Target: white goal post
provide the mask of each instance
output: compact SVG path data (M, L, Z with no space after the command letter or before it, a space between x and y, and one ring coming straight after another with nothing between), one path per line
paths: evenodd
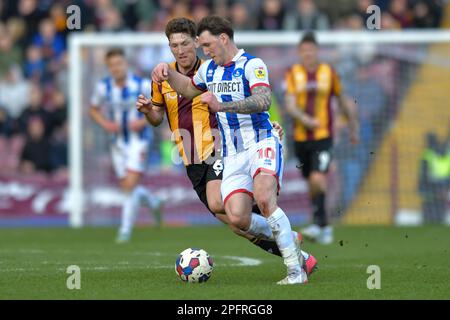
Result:
M155 45L167 45L167 39L163 33L72 33L69 37L69 96L68 100L69 106L69 171L70 209L69 224L73 227L83 227L83 157L82 136L83 132L82 113L83 106L82 101L82 55L81 49L85 47L100 46L132 46ZM317 32L317 38L320 44L388 44L392 43L399 44L422 43L428 44L435 43L450 43L450 31L432 30L424 31L363 31L359 32L337 31ZM241 47L252 46L263 46L280 45L295 46L299 41L302 32L237 32L235 36L236 43Z

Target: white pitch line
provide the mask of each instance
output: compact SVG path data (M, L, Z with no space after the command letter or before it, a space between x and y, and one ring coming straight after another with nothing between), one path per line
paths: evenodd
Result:
M252 258L235 256L223 256L223 258L225 258L238 261L238 263L230 265L233 266L256 266L261 264L262 262L261 260Z
M0 253L29 254L71 254L75 252L72 250L59 249L55 250L49 250L27 249L5 249L1 248ZM129 255L152 256L156 256L173 255L169 253L153 252L149 251L143 252L137 251L125 252L117 251L115 252L108 252L109 255L113 254L114 255ZM86 251L83 251L82 254L90 255L95 254L103 254L105 251L97 251L90 250Z
M119 265L113 266L82 266L80 270L95 271L123 270L131 270L154 269L173 269L175 265L151 265L133 264L126 261L122 261L117 263ZM257 266L263 263L261 260L252 258L235 256L217 256L215 257L220 258L227 259L237 261L236 263L223 263L217 264L220 266L230 267L253 266ZM48 268L6 268L4 269L0 268L0 272L27 272L44 271L48 271ZM53 263L47 260L40 263L43 264L63 264L57 261ZM59 267L55 270L60 271L64 271L67 269ZM93 264L96 262L86 262L82 264Z
M42 254L47 252L42 250L26 249L0 249L0 252L5 253L13 253L18 254L16 253L25 254Z

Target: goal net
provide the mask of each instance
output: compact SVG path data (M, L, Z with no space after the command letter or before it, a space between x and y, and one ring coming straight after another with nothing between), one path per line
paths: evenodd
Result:
M442 140L448 136L450 116L447 94L450 77L450 32L317 32L321 60L332 64L340 75L345 94L356 102L359 111L361 143L357 145L350 145L345 118L334 108L335 115L333 159L330 170L327 203L328 213L334 222L361 224L383 224L421 221L423 214L424 199L429 192L424 189L421 168L427 133L434 133ZM138 34L71 34L69 47L70 61L70 222L73 227L88 224L109 224L118 222L122 197L112 169L107 136L88 116L89 99L96 82L107 74L103 61L104 53L110 47L124 47L132 71L147 78L156 62L173 60L167 44L167 39L162 33ZM297 46L301 34L297 32L266 33L260 32L236 34L236 43L251 54L262 58L268 66L273 93L271 116L283 124L285 132L286 159L282 190L279 198L280 204L295 225L309 222L311 213L306 181L301 177L293 151L292 122L284 107L284 74L287 68L298 61ZM170 132L166 124L153 130L148 169L145 174L143 183L166 201L164 221L169 224L215 223L193 191L182 164L177 160L176 151L170 140ZM141 212L138 218L139 223L152 223L150 215ZM150 95L149 88L144 94Z

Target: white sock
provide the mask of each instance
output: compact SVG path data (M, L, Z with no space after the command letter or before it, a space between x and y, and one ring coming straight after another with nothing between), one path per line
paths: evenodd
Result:
M309 253L306 252L302 250L300 250L303 257L303 260L307 260L309 257ZM292 230L292 234L294 241L297 239L298 239L298 234L297 232ZM299 246L300 248L300 245Z
M272 231L269 224L268 223L266 218L262 216L255 213L252 213L250 226L247 232L257 237L261 237L270 238L273 236Z
M160 200L154 195L153 195L149 189L141 185L138 185L133 191L138 197L144 203L151 208L154 209L160 204Z
M289 220L281 208L277 208L267 219L269 225L270 225L273 235L282 255L284 259L284 262L288 269L288 275L293 274L299 274L301 271L301 267L299 263L295 244Z
M133 226L135 216L139 205L138 204L139 199L137 198L135 193L134 192L126 194L124 203L123 204L122 209L122 213L120 230L120 234L130 234Z

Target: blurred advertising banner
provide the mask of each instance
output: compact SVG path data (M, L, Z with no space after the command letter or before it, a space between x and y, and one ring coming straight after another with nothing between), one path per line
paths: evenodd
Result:
M14 176L0 175L0 226L68 226L68 216L71 203L67 178L60 178L56 179L41 175ZM156 174L146 175L143 180L143 184L165 201L163 221L167 225L213 224L218 223L200 201L190 182L182 171L176 172L160 172ZM113 225L119 223L123 196L114 178L112 176L109 182L99 184L86 181L84 220L86 225ZM280 204L283 208L292 218L294 223L307 223L309 208L306 183L299 176L297 169L291 169L286 172L284 177L282 191L280 195ZM138 224L147 225L153 223L151 213L145 208L141 208L138 217Z

